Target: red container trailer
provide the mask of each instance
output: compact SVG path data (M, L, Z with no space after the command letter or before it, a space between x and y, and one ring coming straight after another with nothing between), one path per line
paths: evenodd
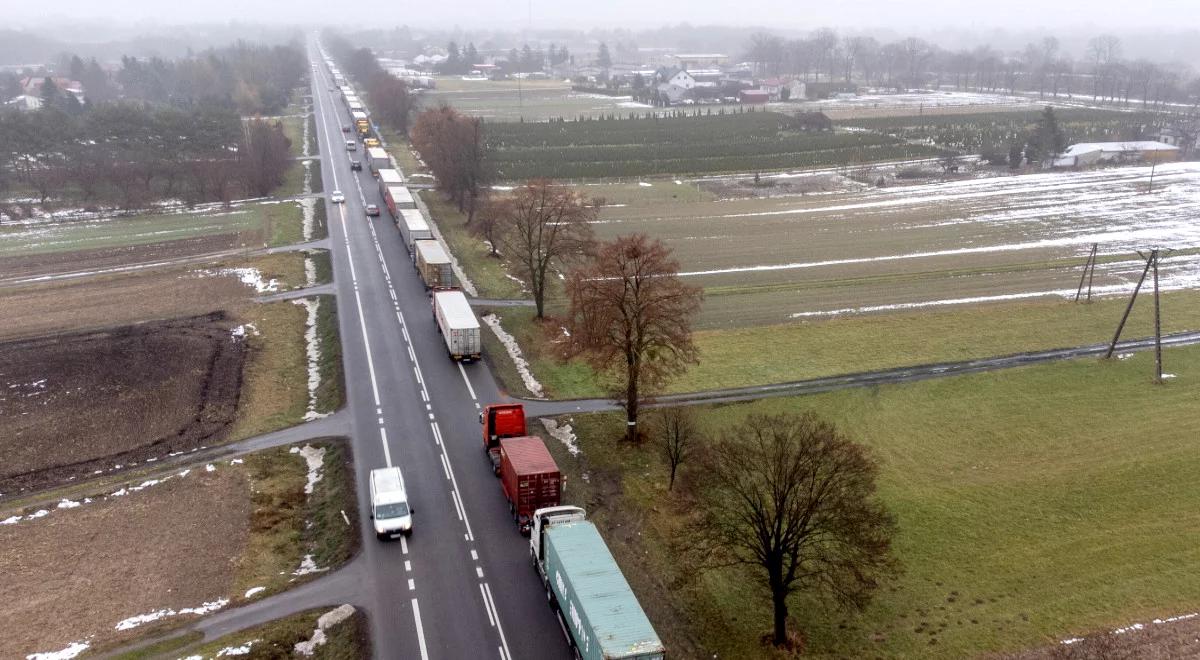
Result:
M500 439L500 473L502 488L510 506L510 510L522 533L527 533L535 510L559 505L563 483L563 478L553 458L540 438L535 436L518 437Z

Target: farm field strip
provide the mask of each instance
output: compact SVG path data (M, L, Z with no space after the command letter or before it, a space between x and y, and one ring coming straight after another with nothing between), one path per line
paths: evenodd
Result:
M594 228L602 240L639 230L664 239L674 250L684 276L707 289L724 316L736 317L737 295L791 290L785 305L773 304L769 315L750 309L754 322L777 322L847 310L880 311L906 305L945 304L1062 294L1069 286L1073 295L1082 263L1094 242L1103 262L1097 270L1094 291L1102 295L1127 291L1142 268L1133 252L1155 246L1183 249L1200 247L1200 225L1193 221L1200 204L1200 164L1178 163L1158 166L1153 196L1144 194L1149 168L1127 167L1088 172L1048 173L923 184L903 188L771 198L688 202L656 201L603 208ZM1192 254L1164 258L1162 274L1166 288L1195 288L1200 264ZM765 299L746 298L747 307L761 308ZM720 319L706 318L701 322L722 325Z

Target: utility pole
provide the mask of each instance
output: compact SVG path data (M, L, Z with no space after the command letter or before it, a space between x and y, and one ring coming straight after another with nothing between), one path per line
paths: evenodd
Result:
M1160 314L1159 279L1159 271L1158 267L1159 253L1158 248L1151 251L1151 258L1153 262L1154 292L1154 312L1155 346L1156 376L1155 381L1158 385L1163 383L1162 360L1161 331Z
M1085 279L1087 283L1087 302L1090 302L1092 290L1092 277L1094 276L1095 264L1098 248L1098 243L1093 243L1089 256L1085 263L1083 272L1074 298L1074 302L1078 302L1082 293Z
M1155 171L1157 162L1157 158L1152 158L1152 164L1149 183L1148 193L1153 193L1153 187Z
M1155 257L1154 252L1148 258L1139 251L1138 254L1147 260L1146 265L1131 296L1128 304L1124 312L1111 342L1103 358L1104 359L1110 359L1114 352L1125 324L1132 309L1137 296Z

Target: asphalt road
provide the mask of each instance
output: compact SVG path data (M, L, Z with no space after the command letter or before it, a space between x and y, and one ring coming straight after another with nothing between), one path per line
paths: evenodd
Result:
M361 588L352 602L367 610L374 655L380 658L568 658L568 648L529 558L527 540L519 534L482 447L477 415L480 405L501 398L494 381L482 364L461 366L450 360L436 327L427 295L398 232L388 215L368 219L363 208L368 202L386 208L370 172L351 172L341 127L352 122L313 43L309 50L315 64L313 91L323 181L327 192L337 189L345 193L346 203L327 206L347 391L347 403L362 523ZM377 541L370 526L367 487L369 470L388 465L401 467L415 516L412 538L386 543Z

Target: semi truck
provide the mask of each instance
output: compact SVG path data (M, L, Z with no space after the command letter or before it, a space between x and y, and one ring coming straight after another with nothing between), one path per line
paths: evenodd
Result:
M526 419L524 413L523 405L518 403L511 404L490 404L485 406L483 411L479 415L479 421L482 427L483 441L483 447L492 465L495 474L500 475L500 452L499 441L505 438L518 437L527 435Z
M386 194L386 188L390 186L403 186L403 178L401 174L398 170L388 168L384 168L377 172L379 191L381 195Z
M577 657L587 660L665 660L666 649L645 614L594 524L587 520L585 509L573 506L556 506L534 511L530 532L530 553L569 644L575 650Z
M500 477L502 490L509 503L510 512L521 533L529 533L531 517L535 511L559 505L564 480L555 462L540 437L533 436L502 438L498 441L500 457Z
M399 216L395 218L396 223L406 247L415 260L415 242L419 240L429 240L433 238L432 232L423 214L415 208L403 208L401 204L402 200L397 199L394 191L392 196L398 212ZM440 288L451 288L448 286ZM443 251L443 256L447 258Z
M367 156L368 166L373 175L378 175L378 171L382 169L390 169L391 165L390 159L386 151L378 146L374 147L368 146L366 150Z
M410 193L406 187L402 186L386 186L383 194L385 202L393 218L399 223L403 222L403 211L408 210L415 210L415 203Z
M423 282L427 289L437 290L455 288L455 282L452 264L447 254L438 241L430 239L413 240L413 251L415 264ZM406 214L411 212L401 212Z
M435 320L444 340L450 358L455 361L466 362L477 360L481 355L481 343L480 326L464 294L456 289L447 291L435 291L432 296L432 304Z

